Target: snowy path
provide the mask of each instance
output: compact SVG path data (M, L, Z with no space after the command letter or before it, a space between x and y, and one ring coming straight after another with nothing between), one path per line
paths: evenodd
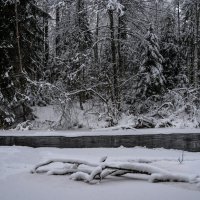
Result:
M37 149L26 147L0 147L0 199L3 200L37 200L53 200L57 199L62 200L67 199L76 200L81 199L85 200L89 199L96 200L109 200L113 199L118 200L131 200L135 199L140 200L153 200L157 199L168 200L174 199L179 200L199 200L200 194L200 189L196 184L176 183L150 183L145 180L137 180L137 176L111 177L103 180L101 184L86 184L82 182L77 182L69 179L69 176L49 176L45 174L30 174L29 171L36 164L47 159L56 158L68 158L83 159L94 162L98 161L100 157L107 155L109 160L121 160L143 158L143 159L154 160L153 165L175 172L179 172L194 175L200 175L200 153L194 153L184 152L184 162L181 164L176 160L181 157L182 151L175 150L155 149L149 149L137 147L135 148L116 148L84 149L69 149L47 148L37 148Z

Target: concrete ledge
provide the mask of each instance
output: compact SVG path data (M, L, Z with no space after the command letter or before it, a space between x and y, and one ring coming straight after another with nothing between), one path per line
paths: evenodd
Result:
M89 148L112 147L121 147L119 146L130 147L141 146L149 148L157 148L176 149L194 152L200 152L200 133L180 134L160 134L138 135L118 135L96 136L83 136L75 137L53 136L0 136L0 146L10 146L14 145L18 146L41 147L48 147L69 148Z

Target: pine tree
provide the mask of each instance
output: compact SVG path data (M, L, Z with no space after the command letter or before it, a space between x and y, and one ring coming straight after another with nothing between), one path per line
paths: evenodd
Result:
M0 9L1 13L0 18L0 77L1 75L0 92L1 96L0 109L1 114L0 125L5 127L17 122L24 121L31 117L31 111L27 103L28 98L27 95L27 86L29 78L36 79L40 79L42 72L42 68L41 64L44 41L43 43L43 33L39 25L40 24L40 20L44 15L47 16L42 10L38 8L34 0L17 1L4 1L0 0Z
M163 74L166 80L166 86L168 89L172 89L177 86L178 82L177 76L181 71L178 66L177 60L178 58L178 40L176 34L176 22L174 17L170 8L168 8L166 13L163 17L161 21L162 26L161 29L161 39L160 43L161 49L160 47L160 52L164 59L163 60Z
M194 84L197 88L199 81L199 38L200 18L200 3L198 0L194 0L188 1L190 0L185 0L182 6L183 24L183 41L184 49L186 57L185 57L187 68L188 66L188 75L190 83L190 84Z
M5 2L1 0L0 3L0 14L1 12L0 19L0 127L4 127L3 128L8 126L14 122L14 114L12 111L11 106L12 104L15 100L15 89L11 76L11 71L13 71L14 61L13 61L16 56L16 52L15 45L16 43L15 30L13 30L15 26L15 8L13 3L9 2Z
M160 53L160 49L157 36L155 35L152 26L150 26L150 27L146 35L145 34L144 42L142 46L143 47L142 60L138 75L139 79L137 88L136 95L141 97L146 98L152 95L160 94L163 92L165 83L165 79L163 75L163 68L162 64L163 62L163 58L161 54Z

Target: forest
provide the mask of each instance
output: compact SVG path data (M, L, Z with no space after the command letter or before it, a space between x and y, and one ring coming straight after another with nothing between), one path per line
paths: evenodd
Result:
M129 117L132 121L128 128L183 127L200 127L200 72L200 0L36 0L0 0L0 129L16 128L19 124L29 127L36 117L33 111L33 107L47 107L53 104L60 113L60 117L57 123L51 124L54 129L70 129L74 127L83 128L76 116L77 111L84 113L83 118L88 115L95 117L99 121L105 121L105 127L117 126L120 120Z

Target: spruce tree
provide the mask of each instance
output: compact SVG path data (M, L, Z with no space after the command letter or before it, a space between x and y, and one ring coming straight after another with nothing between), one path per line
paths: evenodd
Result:
M194 84L197 88L199 81L199 38L200 18L200 4L199 0L186 0L183 2L182 9L183 27L182 25L183 33L183 49L185 54L185 58L184 58L186 62L185 65L187 65L188 76L190 83L190 84Z
M177 61L178 59L178 50L179 52L178 40L176 34L176 22L171 10L171 9L168 8L166 13L163 17L161 21L161 31L160 52L164 59L163 60L163 73L166 80L166 86L168 89L172 89L177 86L178 82L178 76L181 71L179 68Z
M43 33L40 26L40 21L44 15L47 16L42 10L37 7L35 0L13 1L7 1L1 0L0 3L0 73L1 80L0 85L0 97L1 95L0 108L1 115L0 122L0 126L7 127L15 123L29 119L32 116L31 111L28 105L27 86L30 82L30 78L36 80L40 78L42 73L42 67L41 65L43 48L44 44L43 37Z
M144 41L142 47L143 51L141 59L142 59L141 64L138 75L139 79L137 88L136 95L145 98L147 98L152 95L161 94L164 89L165 81L165 79L163 75L163 68L162 64L163 62L163 58L161 54L160 53L160 49L157 36L154 33L153 27L151 25L144 39Z

